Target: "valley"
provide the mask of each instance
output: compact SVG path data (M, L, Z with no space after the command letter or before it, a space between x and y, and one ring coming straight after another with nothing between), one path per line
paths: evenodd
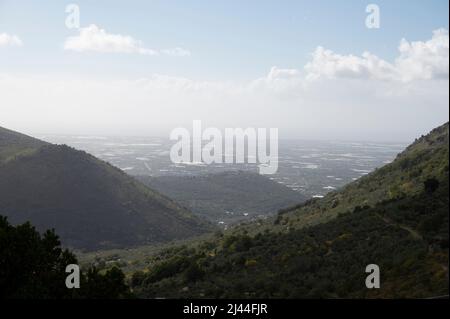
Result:
M207 172L197 169L188 173L131 177L110 164L69 146L49 144L15 133L14 143L4 142L11 139L11 131L3 134L1 154L7 154L0 166L0 207L15 224L29 219L40 229L54 227L61 234L63 245L73 246L83 268L95 267L101 271L121 269L134 294L143 298L389 298L429 297L444 295L448 290L448 155L448 123L415 141L391 161L384 156L376 159L388 163L356 177L344 175L353 182L326 191L320 196L309 196L247 169ZM383 275L383 288L375 291L364 288L365 264L379 264ZM357 165L365 155L359 155L351 165ZM73 235L77 225L84 225ZM162 237L139 237L150 234ZM310 168L305 167L298 172L303 173ZM76 193L75 198L65 196Z

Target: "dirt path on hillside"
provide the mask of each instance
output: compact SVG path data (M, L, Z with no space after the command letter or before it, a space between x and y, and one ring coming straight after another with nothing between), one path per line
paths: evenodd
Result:
M386 223L389 225L393 225L398 227L410 233L410 234L414 239L419 240L423 240L423 238L421 234L417 231L408 226L403 224L397 223L394 221L385 216L379 215L381 214L375 214Z

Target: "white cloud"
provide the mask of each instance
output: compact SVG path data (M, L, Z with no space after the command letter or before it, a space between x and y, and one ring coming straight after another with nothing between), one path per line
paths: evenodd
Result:
M339 55L330 50L319 47L315 50L312 56L312 61L308 63L305 67L308 79L317 79L322 77L331 79L336 78L350 78L384 80L396 80L405 81L437 79L448 79L449 75L449 38L447 30L441 29L433 32L432 38L425 42L418 41L411 43L403 39L399 46L399 55L394 63L390 63L368 52L364 52L362 56L348 55Z
M449 79L449 37L448 30L440 29L433 32L433 38L425 42L418 41L416 42L409 42L404 39L401 42L399 47L400 55L396 61L396 65L403 79L406 81L417 79Z
M366 52L360 57L353 55L340 55L319 46L312 55L312 61L308 63L305 67L308 79L316 79L321 77L330 78L345 78L376 79L391 79L395 77L396 71L394 66L372 54Z
M10 35L6 33L0 33L0 47L5 46L22 46L23 44L22 40L17 36L15 35Z
M149 55L157 55L158 53L154 50L143 47L142 42L133 38L134 37L117 34L111 34L93 24L80 30L80 34L66 39L64 46L65 50L71 50L79 52L91 51L104 53L108 52L117 53L135 53Z
M63 49L80 52L90 52L88 51L106 53L132 53L153 56L163 54L173 56L189 56L190 52L188 50L181 48L158 50L145 47L142 41L135 39L129 35L113 34L109 33L92 23L90 26L84 28L80 28L79 35L66 38Z

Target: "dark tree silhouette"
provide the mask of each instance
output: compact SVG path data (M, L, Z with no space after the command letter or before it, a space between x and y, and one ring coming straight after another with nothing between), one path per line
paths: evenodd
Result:
M439 187L439 182L437 179L433 178L429 178L424 182L424 186L425 190L428 194L434 193Z
M10 298L29 299L27 298L50 299L87 298L100 298L105 299L129 297L129 290L124 281L124 275L120 269L114 267L102 274L95 268L88 269L85 274L81 272L79 289L68 289L65 284L66 277L70 274L65 272L67 264L78 264L77 259L73 253L66 249L62 249L60 240L53 230L46 231L42 236L30 223L14 226L10 225L6 217L0 216L0 299Z

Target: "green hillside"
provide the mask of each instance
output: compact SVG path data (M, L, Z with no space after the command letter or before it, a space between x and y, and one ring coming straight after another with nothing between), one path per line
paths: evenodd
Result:
M150 260L147 268L133 275L132 284L136 293L143 297L178 297L183 298L202 297L241 298L385 298L428 297L448 295L448 219L449 215L448 142L448 123L419 139L398 156L394 162L336 192L332 193L320 200L315 200L283 212L271 222L261 222L241 226L196 245L174 247L158 253ZM367 289L365 285L365 269L368 264L378 264L381 272L381 289Z
M61 238L63 244L74 248L89 249L127 247L144 244L165 242L195 236L210 230L211 226L197 218L176 203L143 185L116 168L86 153L61 145L51 145L32 139L13 138L10 131L1 130L2 149L11 155L16 144L21 151L0 164L0 215L6 215L13 224L29 221L40 231L50 228L55 228Z
M0 164L13 159L18 156L31 153L39 147L48 144L44 142L26 135L22 134L0 127Z
M150 187L175 200L183 206L187 207L194 213L216 224L230 225L243 221L273 215L280 209L306 201L304 196L283 185L277 183L262 175L255 173L240 171L218 173L195 176L162 176L158 177L140 176L139 180Z
M325 222L333 219L340 214L344 214L365 206L373 206L383 201L417 195L423 190L423 183L430 178L439 178L445 181L448 170L449 146L449 125L447 123L435 129L427 135L419 138L398 155L395 161L382 167L337 191L329 193L325 198L311 200L303 205L286 210L279 215L277 224L280 230L303 227Z

